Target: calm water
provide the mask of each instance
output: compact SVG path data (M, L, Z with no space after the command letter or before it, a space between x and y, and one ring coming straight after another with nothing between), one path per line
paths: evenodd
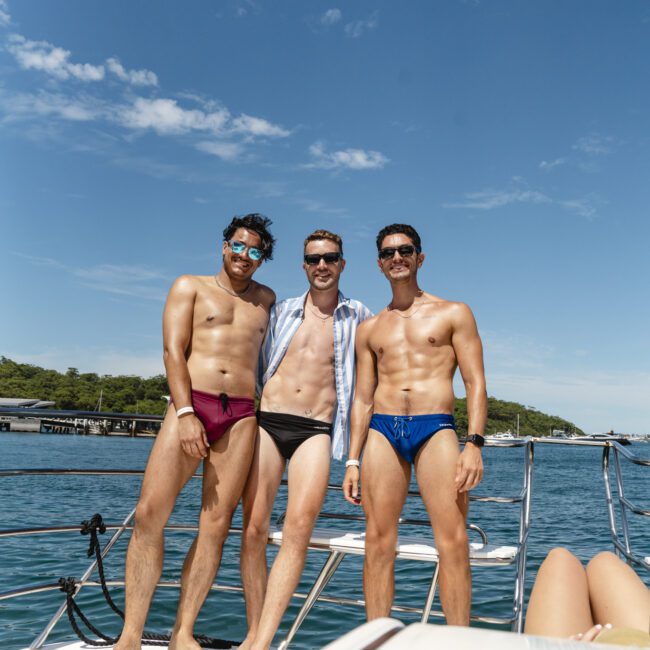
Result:
M550 548L563 544L584 560L599 550L611 548L600 467L601 448L536 445L531 534L529 545L527 586L529 591L539 564ZM140 477L40 477L0 477L0 529L75 524L99 511L108 522L121 521L135 504L140 486ZM150 439L104 438L30 434L0 434L0 468L143 468L152 444ZM61 576L80 576L89 562L85 554L88 538L74 533L51 536L0 539L0 592L24 586L56 581ZM27 647L64 599L61 593L54 592L23 597L17 600L0 601L0 648L7 649ZM291 646L298 649L318 648L361 622L364 617L361 609L318 603L304 623ZM241 594L212 593L202 610L196 631L215 637L241 639L245 634L245 610ZM523 468L523 450L490 448L484 451L486 477L476 494L512 496L520 490ZM507 568L474 570L473 612L484 615L504 615L510 608L514 571ZM469 519L485 528L492 543L513 543L518 526L518 507L490 504L474 504ZM423 605L431 575L431 565L414 562L397 562L396 603ZM361 599L361 558L348 557L325 593ZM79 603L97 627L113 635L119 631L119 622L95 589L82 590ZM161 589L156 595L147 626L150 631L169 631L173 623L177 590ZM163 579L179 579L181 562L193 538L189 533L168 534ZM192 523L197 520L200 500L199 481L191 481L179 498L171 522ZM648 476L631 465L626 468L626 487L632 500L648 508ZM218 581L224 584L238 584L238 536L227 542ZM126 534L108 558L107 578L121 580L127 540ZM323 553L311 552L300 591L305 592L326 558ZM638 547L650 554L650 522L636 522L632 529ZM48 640L75 639L65 615ZM328 511L352 511L338 493L331 493L324 509ZM281 639L302 601L294 602L277 637ZM406 506L405 516L425 516L420 500ZM344 467L334 462L331 482L340 482ZM640 456L650 456L650 445L637 444L632 448ZM277 514L284 508L286 494L281 493L276 506ZM117 602L122 605L122 589L113 589ZM233 524L242 525L239 510ZM406 623L418 618L400 615ZM269 548L270 560L276 551Z

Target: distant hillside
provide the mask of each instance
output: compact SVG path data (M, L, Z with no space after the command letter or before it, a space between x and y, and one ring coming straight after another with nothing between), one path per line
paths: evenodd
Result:
M485 433L492 434L509 430L515 433L517 415L519 415L519 426L520 436L529 435L540 436L549 435L552 430L560 430L582 434L584 432L571 422L558 416L547 415L530 406L525 406L515 402L504 401L488 397L488 418ZM459 435L467 434L467 409L466 398L456 400L455 416Z
M135 376L101 376L94 373L79 373L76 368L69 368L65 374L28 364L21 364L0 356L0 397L35 398L54 401L57 409L95 410L102 392L102 411L163 415L166 404L162 397L169 394L166 376L160 375L146 379ZM519 414L521 435L547 435L554 429L583 433L574 424L560 417L547 415L529 406L488 398L488 418L486 434L510 430L515 431L517 414ZM467 434L467 420L466 399L457 399L455 415L460 436Z
M169 393L166 377L161 375L145 379L135 376L122 376L98 375L94 373L79 373L76 368L69 368L65 374L27 364L20 364L0 356L0 397L15 398L35 398L54 401L57 409L94 410L102 393L102 411L163 415L167 404L163 397Z

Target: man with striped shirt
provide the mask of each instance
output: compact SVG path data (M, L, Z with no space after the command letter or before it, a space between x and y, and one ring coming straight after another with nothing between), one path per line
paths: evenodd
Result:
M329 474L330 456L340 460L347 451L351 400L354 387L354 352L356 327L373 314L361 303L343 296L338 287L340 275L345 267L341 237L325 230L318 230L306 238L304 245L304 267L310 287L305 295L279 302L272 309L266 336L261 350L259 371L262 390L259 417L259 434L253 462L244 493L244 529L242 537L241 564L249 630L242 648L269 648L301 575L312 530L326 493ZM287 461L289 498L283 533L283 542L267 580L266 548L271 510Z

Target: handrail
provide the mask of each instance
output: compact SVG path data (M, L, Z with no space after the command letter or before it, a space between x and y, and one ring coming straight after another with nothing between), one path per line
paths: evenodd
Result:
M620 460L621 456L631 463L643 467L650 467L650 459L642 459L615 441L609 441L603 450L602 461L602 467L609 526L613 544L615 548L628 562L637 564L650 570L650 562L647 557L633 551L631 543L628 518L628 513L639 516L650 516L650 510L642 508L630 501L626 496ZM614 498L610 481L610 449L614 449L614 471L622 535L622 541L619 535L614 506Z
M494 623L509 623L517 630L521 625L523 598L523 583L525 578L526 550L530 521L530 502L533 442L529 437L514 440L489 442L485 446L503 448L525 448L524 486L516 496L469 496L471 501L510 504L520 504L519 549L516 560L517 574L512 613L508 618L497 618L473 616L471 620ZM141 477L145 470L100 468L9 468L0 470L0 477L71 475L84 476L128 476ZM79 527L62 524L57 526L22 528L0 530L0 538L55 533L79 532ZM120 524L106 524L107 529L115 532L102 551L102 558L108 553L121 535L134 527L132 521L135 510ZM46 583L0 593L0 600L36 593L59 589L58 584ZM44 629L29 647L36 649L42 646L54 626L65 612L66 605L62 604ZM77 585L75 596L81 588L100 584L89 579L97 563L91 562ZM166 529L178 531L195 532L197 528L196 524L167 524ZM488 543L486 532L476 524L468 524L468 529L480 535L483 545ZM344 513L321 513L324 518L332 517L344 520L354 519L358 516ZM399 523L406 525L429 525L428 521L416 519L401 518ZM394 605L393 612L423 612L422 609L406 606ZM321 595L318 600L345 604L346 599ZM218 590L241 591L241 587L215 584L213 588ZM342 491L341 484L328 484L328 490ZM429 608L426 615L442 616L441 612L433 611ZM409 496L420 496L419 490L408 490ZM230 534L241 534L241 528L230 528ZM109 581L110 585L123 585L123 581ZM178 586L178 583L162 583L158 586ZM296 593L296 597L306 599L310 596ZM191 478L202 478L202 474L194 474ZM363 604L363 601L349 600L355 604ZM283 479L282 484L287 486L287 481Z

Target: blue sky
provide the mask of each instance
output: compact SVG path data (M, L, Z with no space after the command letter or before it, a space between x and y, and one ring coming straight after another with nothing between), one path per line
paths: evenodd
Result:
M255 211L271 216L278 241L276 257L257 274L283 298L304 291L300 242L314 228L325 227L342 234L348 263L341 288L378 311L390 300L388 285L375 266L374 236L388 222L410 222L420 231L427 256L420 278L423 289L472 306L483 336L489 393L571 419L588 431L650 432L650 383L648 222L650 151L650 4L646 2L561 1L319 2L116 2L0 0L0 269L4 307L0 323L0 355L61 370L73 365L83 372L153 374L162 371L160 323L164 297L174 277L184 273L208 274L217 270L220 233L232 215Z

